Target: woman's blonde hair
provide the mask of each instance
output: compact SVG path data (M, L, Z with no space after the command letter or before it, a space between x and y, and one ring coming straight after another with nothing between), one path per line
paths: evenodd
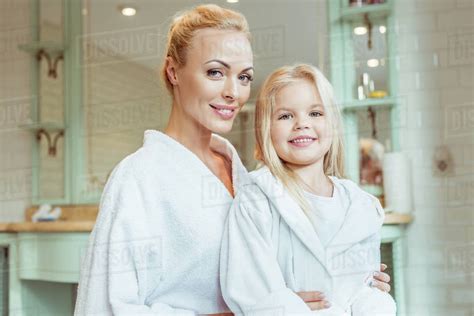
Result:
M306 64L298 64L291 66L285 66L276 70L265 80L257 98L255 120L255 129L256 139L255 158L265 164L276 178L282 182L292 197L295 199L305 212L309 212L309 206L304 196L300 180L296 174L292 171L278 155L271 140L271 124L272 116L276 103L276 96L284 87L301 80L306 80L315 85L316 90L319 92L325 111L325 115L328 119L330 128L332 129L332 140L329 150L324 157L323 169L325 174L329 176L344 177L344 163L341 115L335 100L332 86L322 73L316 67Z
M167 44L165 50L165 60L162 66L161 73L162 78L169 92L172 93L173 87L169 80L166 70L166 57L170 57L180 66L184 66L186 62L186 56L187 50L196 31L200 29L211 28L221 30L233 30L245 33L250 41L250 36L249 27L246 19L241 13L212 4L198 6L186 11L176 14L171 24L167 38Z

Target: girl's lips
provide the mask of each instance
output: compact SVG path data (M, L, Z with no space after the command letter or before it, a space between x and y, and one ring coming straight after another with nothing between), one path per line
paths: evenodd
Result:
M314 143L316 140L316 138L308 136L299 136L287 142L289 143L293 146L298 147L307 147Z
M213 111L215 113L221 118L225 120L229 120L233 118L235 114L235 110L238 107L232 106L215 105L209 104Z

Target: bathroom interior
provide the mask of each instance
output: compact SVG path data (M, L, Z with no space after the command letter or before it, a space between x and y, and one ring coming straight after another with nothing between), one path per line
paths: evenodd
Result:
M250 25L254 55L255 77L250 98L236 119L232 131L224 136L234 145L248 170L254 170L258 162L254 159L254 111L256 95L265 77L279 66L303 62L317 66L332 82L343 117L346 176L380 199L386 213L382 234L382 261L387 264L392 294L397 303L398 315L429 316L474 316L474 0L218 0L212 1L168 0L0 0L0 314L5 315L73 315L81 263L98 210L101 194L110 173L117 163L141 146L145 129L165 129L172 102L159 76L167 30L174 13L202 3L213 3L243 12Z

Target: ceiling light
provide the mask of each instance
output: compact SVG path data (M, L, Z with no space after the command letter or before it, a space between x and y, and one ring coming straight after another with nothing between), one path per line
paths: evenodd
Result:
M386 32L386 27L384 25L380 25L382 26L379 26L379 32L383 34Z
M130 6L126 6L124 7L120 7L120 12L121 10L122 15L127 16L133 16L135 15L137 10L134 8Z
M359 35L363 35L367 33L367 28L364 26L357 26L359 27L355 27L353 31L354 31L354 34Z
M378 67L379 65L379 60L377 59L370 59L368 60L367 61L367 66L372 68L374 67Z
M240 1L238 0L227 0L228 3L237 3Z

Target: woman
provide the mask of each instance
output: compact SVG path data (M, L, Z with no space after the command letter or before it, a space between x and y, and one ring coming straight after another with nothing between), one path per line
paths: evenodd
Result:
M248 175L232 145L226 140L214 134L230 132L235 117L249 97L253 71L253 61L247 22L241 14L212 5L203 5L175 17L169 31L165 62L162 73L173 100L171 114L164 134L153 130L146 131L143 146L120 162L114 169L103 192L98 218L90 239L89 248L82 266L75 315L113 314L120 315L143 314L209 314L229 311L220 293L218 268L221 239L225 220L235 193ZM324 302L316 291L300 294L311 308L320 308Z

